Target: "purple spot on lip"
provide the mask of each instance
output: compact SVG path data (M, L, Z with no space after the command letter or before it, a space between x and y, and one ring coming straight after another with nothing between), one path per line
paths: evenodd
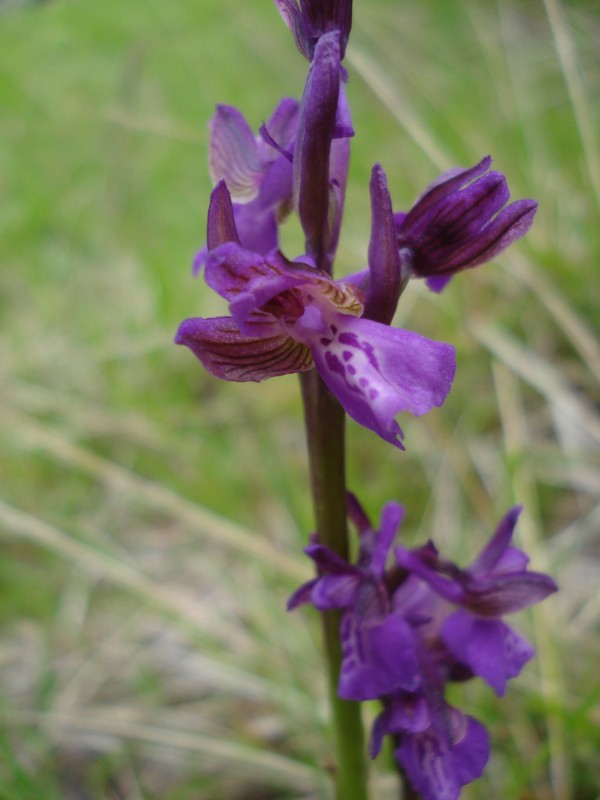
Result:
M321 337L320 342L322 345L327 346L331 344L332 340L327 338L322 338Z
M325 352L325 358L327 365L332 372L340 374L343 378L345 376L346 369L338 357L329 351Z
M333 334L336 335L338 331L338 328L334 325L330 325L330 329Z
M349 361L353 356L354 355L352 351L346 350L342 352L342 354L344 361Z
M339 341L343 344L347 344L355 347L360 348L360 343L356 334L349 332L343 332L339 337Z
M369 396L371 400L373 400L377 398L379 393L377 390L373 389L371 389L369 393Z
M355 367L351 365L347 365L346 369L350 375L355 375L356 373L356 369Z
M366 388L369 384L368 378L362 377L359 380L359 385L364 388Z

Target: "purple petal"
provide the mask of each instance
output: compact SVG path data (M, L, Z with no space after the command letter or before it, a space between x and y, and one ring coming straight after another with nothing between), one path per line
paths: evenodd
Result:
M334 137L336 139L352 138L355 134L352 122L350 109L343 81L340 86L335 126Z
M433 341L409 331L391 328L369 320L355 318L348 315L335 314L335 323L330 326L331 338L321 336L318 340L309 341L315 362L321 376L350 416L360 424L374 431L384 439L401 448L401 430L394 418L399 411L408 411L419 416L442 404L450 389L455 369L455 351L450 345Z
M458 800L460 793L460 785L454 772L447 745L432 727L423 732L415 734L404 734L399 748L395 751L396 756L406 773L415 792L424 800Z
M399 693L389 709L389 716L388 727L389 731L396 734L401 732L416 733L426 730L432 723L432 717L426 699L420 691L415 693Z
M408 550L402 546L398 546L395 551L398 564L406 570L424 581L438 594L450 602L457 604L461 602L464 596L464 591L461 585L457 581L443 576L431 569L419 558L417 553Z
M356 576L348 573L345 575L323 575L318 581L313 591L312 597L312 601L316 609L323 611L324 610L347 608L352 605L356 592L359 580Z
M181 322L174 343L185 345L190 348L209 372L219 378L232 381L261 381L271 377L309 370L313 365L309 349L286 335L278 332L269 337L254 337L241 334L233 320L228 317L210 319L194 318Z
M415 791L422 796L422 800L458 800L462 786L481 776L489 757L489 737L484 726L472 717L466 717L456 709L448 707L448 716L450 739L447 732L432 727L420 733L404 735L396 755L406 772Z
M343 659L338 690L339 697L349 700L363 700L374 699L400 688L410 690L416 689L419 683L418 665L414 633L408 624L399 616L389 614L384 622L373 626L361 625L353 612L349 611L344 615L340 632L343 651Z
M387 186L386 176L380 165L376 164L372 171L370 185L371 207L371 232L368 256L370 274L364 314L366 318L389 325L395 313L400 295L402 282L400 258L395 224L390 195Z
M429 289L435 293L439 293L443 290L453 277L452 275L439 275L435 276L431 276L426 279L426 283Z
M368 750L370 758L373 759L380 753L385 735L389 732L388 723L388 714L387 710L385 710L379 714L375 720L372 727Z
M529 643L501 621L478 619L464 611L458 611L446 618L441 631L442 639L457 660L466 665L477 675L484 679L494 690L498 696L504 696L507 680L517 676L526 662L534 655L534 650Z
M398 529L404 517L404 507L395 502L388 502L382 509L379 531L371 561L370 568L373 573L379 576L384 574L387 559L390 549L398 531Z
M311 544L303 550L313 561L320 572L326 573L332 575L355 575L360 576L363 572L353 565L350 564L344 559L328 547L320 544Z
M331 146L330 159L330 214L331 224L327 244L327 254L329 262L333 263L338 244L344 209L346 188L350 156L350 142L348 138L333 139Z
M300 107L300 115L294 153L294 205L298 212L307 243L307 251L315 260L316 264L322 264L326 251L326 243L329 214L329 164L331 144L334 132L340 81L340 66L339 33L334 31L321 36L315 48L314 57L305 87Z
M541 573L520 571L515 573L502 573L497 577L491 576L486 580L480 579L467 583L461 605L477 614L487 617L494 617L519 611L543 600L551 594L557 591L556 583L547 575Z
M251 292L255 297L256 305L261 306L278 294L307 281L307 273L299 266L292 266L281 257L274 255L267 260L258 254L232 243L228 243L211 252L207 259L205 277L207 284L219 294L232 303L239 299L241 293Z
M235 221L239 236L240 244L246 249L262 255L267 255L278 247L278 231L275 213L272 208L265 207L260 198L244 205L236 204L234 208Z
M313 55L313 48L311 44L306 22L297 5L296 0L274 0L277 7L285 23L292 33L294 40L299 51L310 61Z
M269 209L277 216L283 219L285 215L284 210L291 208L293 185L292 163L284 156L280 155L270 165L264 177L261 187L259 196L254 202L258 211Z
M453 765L457 779L461 787L480 777L489 759L490 751L489 735L482 723L472 717L466 716L467 728L464 736L453 745L452 752Z
M491 164L492 160L490 156L486 156L478 164L473 167L457 171L453 169L438 177L425 191L402 222L402 228L406 230L420 223L423 217L429 214L432 208L444 198L451 194L486 172Z
M474 238L453 253L451 258L444 262L444 270L454 271L477 266L496 257L509 246L528 232L532 224L538 205L536 201L526 199L512 203L504 209Z
M207 222L207 250L211 251L221 245L229 242L240 243L234 217L234 213L230 194L226 185L225 181L221 180L213 190L211 194Z
M315 585L320 578L316 578L301 585L289 598L287 604L287 610L290 611L295 609L301 605L313 602L312 601L312 593Z
M515 506L508 511L500 522L493 536L469 568L469 573L474 576L487 573L495 568L498 562L503 556L511 541L518 518L522 510L522 506Z
M297 128L298 120L299 106L298 101L292 98L284 98L277 106L266 125L269 136L282 148L288 148L295 137ZM271 148L267 148L265 155L270 160L274 160L275 156Z
M210 124L210 145L209 164L212 178L214 183L224 179L235 202L248 202L258 195L263 169L260 162L257 142L243 115L233 107L220 104Z

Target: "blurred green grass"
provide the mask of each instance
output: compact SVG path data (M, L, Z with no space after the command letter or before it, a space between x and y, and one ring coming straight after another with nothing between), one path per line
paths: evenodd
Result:
M309 613L286 618L285 597L308 570L298 554L311 525L297 384L293 376L258 386L219 384L170 341L182 317L219 313L216 299L190 275L191 258L202 243L208 197L207 122L217 101L238 105L256 128L282 96L301 94L305 67L270 1L243 5L230 0L85 4L58 0L40 4L0 3L0 374L0 526L4 550L0 573L2 713L6 734L0 746L0 797L247 798L326 797L320 774L329 762L324 691L319 675L318 628ZM349 425L350 481L373 515L392 496L407 504L406 537L420 541L432 534L448 554L468 560L509 503L527 505L519 532L538 569L549 569L559 580L562 595L520 622L541 653L501 703L479 686L465 692L498 744L486 776L464 796L594 800L600 796L598 691L599 465L598 233L598 108L600 19L592 2L542 3L357 0L348 64L356 135L338 270L350 273L364 266L369 230L367 179L374 160L383 163L396 207L403 208L444 168L492 154L516 197L538 197L541 208L531 235L497 263L457 278L441 298L411 284L399 309L397 323L457 344L458 379L445 408L419 420L403 420L408 453L391 452L367 432ZM385 760L374 768L378 797L395 796ZM291 221L283 240L293 256L301 240Z

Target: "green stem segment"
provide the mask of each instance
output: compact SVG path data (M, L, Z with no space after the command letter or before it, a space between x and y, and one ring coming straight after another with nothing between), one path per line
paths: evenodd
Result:
M300 375L304 408L313 504L319 541L346 560L349 556L346 505L344 426L345 418L343 409L324 384L315 369ZM339 634L341 611L322 612L325 651L335 743L336 759L334 778L336 800L368 800L366 758L366 751L360 707L359 703L342 700L336 695L342 656Z

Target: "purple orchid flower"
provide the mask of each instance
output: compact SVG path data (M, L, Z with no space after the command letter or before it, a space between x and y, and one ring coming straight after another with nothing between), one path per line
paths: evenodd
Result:
M395 214L398 244L402 261L418 277L425 277L430 289L440 292L456 272L479 265L494 258L527 232L531 226L538 206L534 200L524 199L506 205L510 196L505 177L499 172L488 172L492 159L487 155L479 164L467 169L455 168L441 175L429 186L409 212Z
M360 547L357 564L350 565L328 548L317 543L312 544L304 550L318 568L319 576L301 586L288 600L288 610L293 609L304 603L312 603L318 610L345 609L340 628L343 657L338 689L339 696L348 700L365 700L374 699L398 689L415 689L419 683L415 636L410 626L401 616L392 614L388 594L383 579L388 554L404 514L403 508L399 504L389 503L383 508L379 530L373 530L355 496L349 495L349 513L360 533Z
M205 275L208 285L229 301L231 316L212 319L193 318L183 321L174 340L190 348L211 374L228 381L260 381L270 377L308 370L315 366L325 382L351 417L402 450L402 431L394 418L401 410L421 415L442 404L450 389L455 369L454 347L430 340L410 331L392 328L360 317L363 307L361 292L350 284L333 281L330 276L307 263L288 261L278 252L265 257L242 248L235 240L235 227L229 194L223 182L214 190L209 211L208 247L215 247L207 256ZM232 240L221 244L221 235Z
M500 697L504 694L507 680L518 675L524 665L535 653L528 642L500 619L502 615L518 611L542 600L558 589L555 583L548 575L527 571L528 556L510 544L515 526L521 509L516 507L509 511L501 521L494 535L469 568L461 570L452 563L440 559L432 546L413 552L398 546L396 553L398 564L410 573L412 578L421 580L448 605L439 607L434 624L439 636L453 659L484 679ZM399 593L406 592L405 587L400 587Z
M442 701L433 706L421 691L413 693L397 692L374 723L370 748L371 756L375 757L380 751L383 738L387 733L393 735L399 743L395 751L395 756L405 771L415 791L425 800L458 800L461 787L480 777L489 758L489 734L480 722Z
M234 202L233 210L237 230L242 246L264 255L278 248L278 226L292 209L292 150L297 128L299 105L295 99L286 98L279 103L264 129L264 134L255 137L243 115L233 107L219 104L210 125L210 147L209 162L211 175L214 184L225 181ZM206 261L208 250L204 247L194 259L194 274L198 273Z
M351 28L352 20L352 0L275 0L276 5L284 21L293 35L297 48L310 62L313 58L316 44L322 35L335 31L339 32L340 38L340 53L343 60Z

